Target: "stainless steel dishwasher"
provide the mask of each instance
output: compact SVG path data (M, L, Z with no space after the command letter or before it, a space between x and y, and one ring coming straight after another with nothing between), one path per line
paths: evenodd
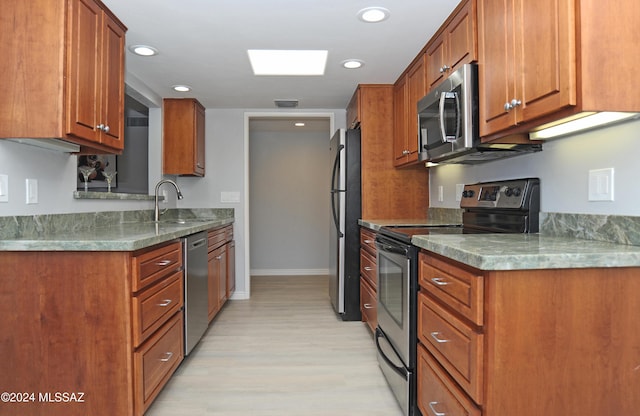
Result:
M203 231L195 234L190 235L183 239L184 264L185 272L185 282L184 286L185 294L184 298L185 312L185 355L189 354L197 344L208 327L208 297L207 232Z

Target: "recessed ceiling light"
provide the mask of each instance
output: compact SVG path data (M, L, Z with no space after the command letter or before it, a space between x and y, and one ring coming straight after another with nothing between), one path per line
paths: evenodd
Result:
M390 13L388 9L381 7L369 7L363 9L359 11L357 15L359 19L365 22L370 23L375 23L380 22L385 20L389 17Z
M350 60L346 60L341 63L344 68L351 69L356 69L362 67L364 64L364 62L360 60L356 59L348 59Z
M305 76L324 75L328 51L324 50L247 50L254 75L288 76Z
M172 89L178 92L186 92L191 91L191 87L186 85L176 85L172 86Z
M150 46L144 45L134 45L129 48L134 54L141 56L153 56L158 54L158 50Z
M294 123L294 126L299 127L304 127L305 125L305 123L303 122L298 122Z

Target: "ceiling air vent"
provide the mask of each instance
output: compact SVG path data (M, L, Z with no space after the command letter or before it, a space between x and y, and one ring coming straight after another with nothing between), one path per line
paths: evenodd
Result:
M294 108L298 106L298 100L296 99L278 99L274 100L275 105L280 108Z

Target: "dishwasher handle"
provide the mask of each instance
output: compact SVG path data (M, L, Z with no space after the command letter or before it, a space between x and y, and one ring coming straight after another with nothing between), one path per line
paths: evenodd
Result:
M201 238L197 240L192 242L189 242L188 250L194 250L202 246L207 243L207 238Z

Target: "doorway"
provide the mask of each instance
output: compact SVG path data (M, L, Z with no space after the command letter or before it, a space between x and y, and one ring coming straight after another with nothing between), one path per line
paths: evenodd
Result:
M328 268L329 181L329 141L333 127L333 113L315 114L254 114L247 118L248 183L246 188L248 205L246 222L248 231L247 278L253 275L327 275ZM295 123L305 123L297 127ZM250 281L245 287L250 288Z

